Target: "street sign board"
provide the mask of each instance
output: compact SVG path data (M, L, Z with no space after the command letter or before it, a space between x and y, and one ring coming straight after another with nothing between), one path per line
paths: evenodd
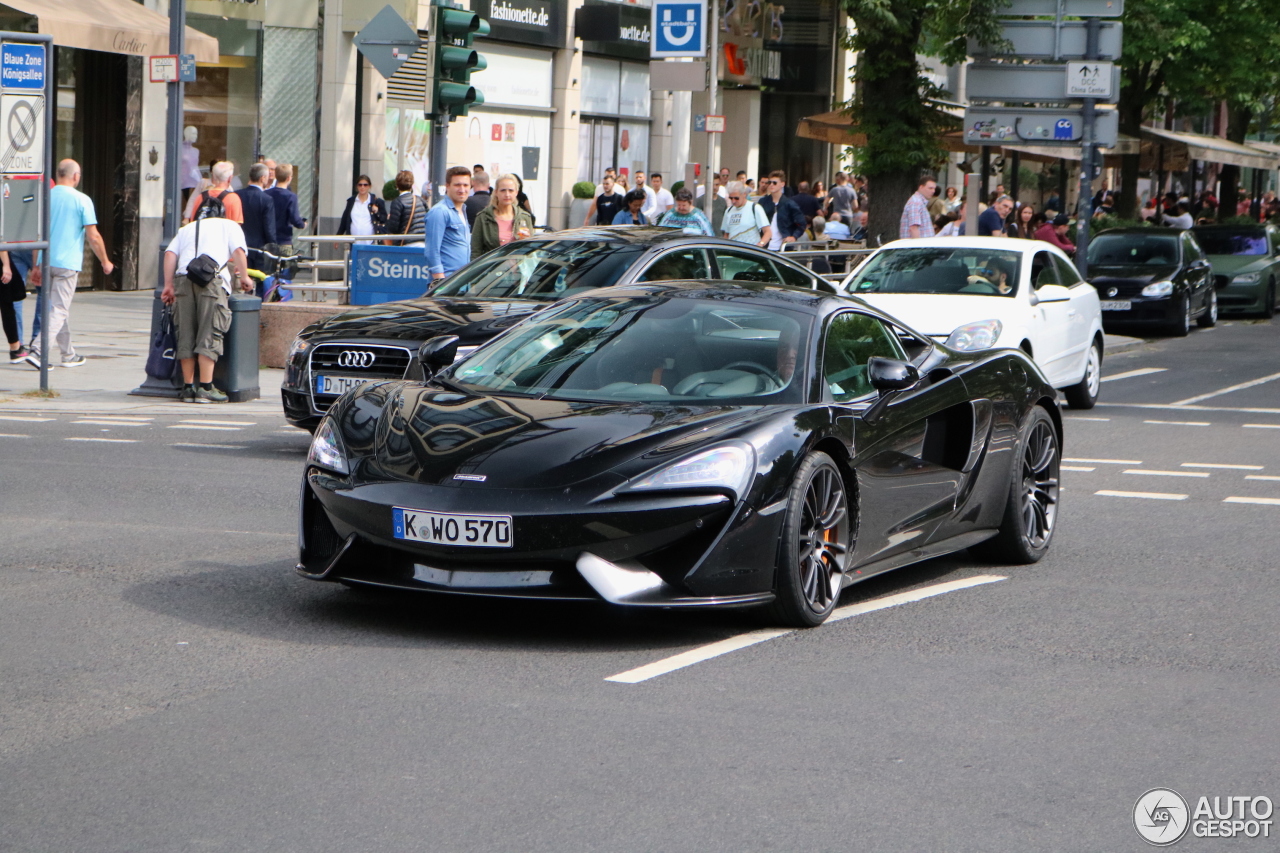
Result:
M0 48L0 86L7 90L42 91L45 87L45 76L46 68L44 45L6 42Z
M650 44L652 58L681 57L701 57L706 55L708 10L706 0L654 0L651 9L651 24L652 38Z
M1081 145L1083 137L1084 120L1081 110L1030 109L973 107L966 110L964 121L964 142L971 145L999 145L1028 144L1072 147ZM1102 147L1114 147L1118 140L1118 113L1113 110L1100 110L1095 113L1095 143Z
M1106 89L1107 94L1068 94L1068 65L1025 65L990 63L972 63L967 66L966 93L969 101L990 102L1059 102L1088 97L1106 101L1113 100L1120 88L1119 67L1109 63L1072 63L1105 69L1106 80L1089 75L1090 86L1095 89Z
M1119 76L1115 73L1119 70L1109 62L1081 61L1067 63L1067 96L1073 98L1082 98L1109 99L1118 93L1118 86L1113 86L1113 78Z
M156 82L170 83L179 81L179 59L177 55L155 55L149 57L149 66L150 82Z
M196 62L194 54L183 54L179 56L179 80L184 83L196 82Z
M1062 0L1061 16L1069 18L1076 17L1122 17L1124 9L1124 0ZM1059 0L1011 0L1008 7L995 10L996 14L1003 15L1056 17L1059 13Z
M0 93L0 126L4 129L3 138L0 142L0 174L41 175L44 170L46 140L45 101L43 95L18 94Z
M650 89L657 91L686 91L701 92L707 89L707 65L706 61L682 62L671 62L663 60L651 60L650 65Z
M1062 60L1083 59L1086 54L1086 23L1077 21L1056 23L1048 21L1000 21L1004 38L1011 43L1009 47L999 49L981 45L974 39L969 40L968 51L971 56L1013 56L1025 59L1055 59ZM1118 59L1121 55L1123 32L1123 23L1110 21L1100 24L1098 59Z
M707 133L721 133L725 132L726 124L726 117L723 115L705 115L705 129Z
M421 42L416 32L391 5L386 5L352 40L363 55L385 79L393 76L410 57L420 48Z

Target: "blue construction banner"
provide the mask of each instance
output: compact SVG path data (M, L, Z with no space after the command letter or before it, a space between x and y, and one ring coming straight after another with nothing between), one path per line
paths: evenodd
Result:
M352 246L350 257L350 305L367 305L421 297L432 283L423 245L392 246L358 243Z

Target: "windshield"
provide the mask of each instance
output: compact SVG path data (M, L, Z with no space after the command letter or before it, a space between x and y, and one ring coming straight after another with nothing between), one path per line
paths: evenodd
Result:
M452 370L451 381L480 391L596 401L672 402L681 400L723 403L788 403L802 400L802 377L810 320L807 315L780 308L712 298L664 296L636 298L593 298L576 300L531 317L474 353Z
M1212 230L1193 230L1195 237L1206 254L1215 255L1261 256L1268 254L1268 242L1265 232L1261 230L1236 233Z
M597 241L565 240L514 241L479 258L430 292L430 296L460 296L502 298L516 297L552 301L590 289L613 285L643 252L645 247Z
M921 247L885 249L874 256L858 273L847 289L852 293L907 293L1011 296L1015 294L1021 263L1021 252L969 248Z
M1088 260L1090 264L1107 265L1143 265L1164 266L1178 264L1177 234L1108 234L1104 233L1093 237L1088 247Z

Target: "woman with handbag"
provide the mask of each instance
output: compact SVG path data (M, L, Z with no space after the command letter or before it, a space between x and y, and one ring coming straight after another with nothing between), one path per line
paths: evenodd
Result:
M411 171L405 170L396 174L395 183L399 195L391 201L389 216L387 220L385 234L425 235L426 204L413 191L414 176ZM389 245L404 245L412 243L421 243L422 239L398 241L384 241Z
M495 181L489 204L478 213L472 231L472 254L473 258L512 241L532 236L534 228L533 217L516 203L520 184L513 174L503 174Z
M8 251L0 251L0 322L9 345L9 365L17 365L25 362L38 368L39 364L35 357L21 342L21 330L18 325L15 303L26 298L25 284L21 276L11 266Z
M385 233L387 218L386 202L371 191L371 179L366 175L359 175L356 184L356 194L348 199L339 224L338 235L371 236Z

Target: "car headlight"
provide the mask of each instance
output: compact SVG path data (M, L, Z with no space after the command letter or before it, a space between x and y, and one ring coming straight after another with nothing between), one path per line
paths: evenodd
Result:
M1259 282L1261 276L1262 275L1258 272L1235 275L1231 282L1238 284L1247 284Z
M1174 284L1170 281L1160 281L1145 286L1141 292L1142 296L1155 297L1162 297L1172 295Z
M288 353L287 359L291 360L294 356L306 352L310 347L310 342L301 338L296 338L292 344Z
M326 417L321 422L314 435L308 455L308 463L345 475L350 473L344 447L331 419Z
M987 349L994 346L1002 330L1002 322L995 319L991 319L965 324L956 328L947 339L945 343L948 347L961 351L973 351Z
M716 447L700 452L663 467L626 486L622 491L667 490L712 487L721 487L731 490L737 498L741 498L750 484L755 468L755 453L749 446L733 444Z

